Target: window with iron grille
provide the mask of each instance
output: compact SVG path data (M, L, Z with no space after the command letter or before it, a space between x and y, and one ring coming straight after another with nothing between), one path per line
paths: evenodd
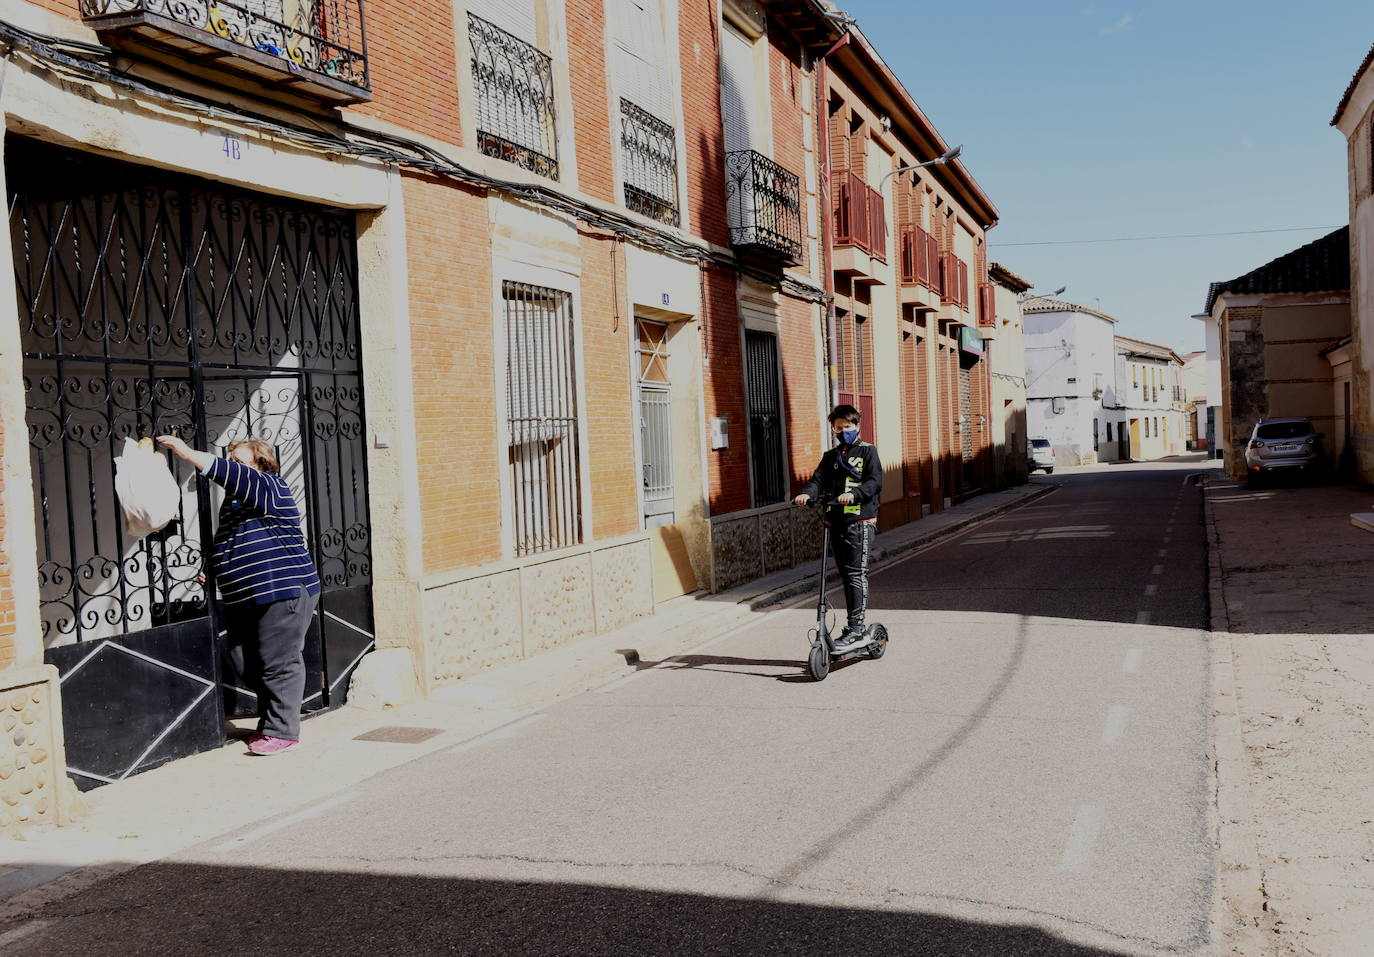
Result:
M673 226L679 225L676 141L673 127L626 99L621 99L621 123L625 202L629 209Z
M513 510L514 554L521 556L580 544L582 537L579 430L576 391L575 343L570 293L518 282L505 281L502 288L505 307L508 462Z
M785 468L782 431L782 412L778 373L778 344L776 335L746 329L746 368L750 447L755 507L778 503L785 499Z
M559 178L556 138L556 114L551 58L536 47L481 17L468 13L472 78L476 107L476 124L478 147L483 153L512 163L554 180Z

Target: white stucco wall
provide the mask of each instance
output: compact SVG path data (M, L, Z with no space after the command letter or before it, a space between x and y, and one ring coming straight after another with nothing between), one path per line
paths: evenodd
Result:
M1096 460L1093 427L1094 419L1101 421L1103 404L1114 384L1114 322L1086 312L1029 313L1025 315L1025 345L1029 436L1050 439L1059 464L1084 464ZM1104 390L1101 400L1091 395L1096 387ZM1105 428L1099 423L1098 439L1105 439Z

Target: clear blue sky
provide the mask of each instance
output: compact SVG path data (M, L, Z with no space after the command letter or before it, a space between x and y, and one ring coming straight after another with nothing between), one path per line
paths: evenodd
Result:
M840 0L949 142L965 144L964 162L1001 211L1001 222L990 234L991 256L1048 292L1067 284L1063 298L1101 309L1121 319L1120 333L1170 345L1181 353L1202 348L1202 325L1189 317L1201 310L1209 281L1231 279L1326 233L1318 231L1166 241L1053 246L1014 246L1002 244L1346 224L1348 220L1345 140L1328 122L1347 84L1374 41L1373 0L1136 0L1009 0L935 4L905 0Z

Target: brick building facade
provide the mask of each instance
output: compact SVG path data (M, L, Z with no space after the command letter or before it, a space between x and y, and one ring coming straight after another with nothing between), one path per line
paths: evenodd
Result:
M786 504L825 448L832 387L861 403L888 464L883 526L911 521L991 482L987 346L976 325L994 207L957 162L880 182L887 172L937 156L946 145L866 40L814 0L724 0L719 5L631 0L470 0L465 4L178 4L155 0L19 3L4 29L10 63L0 102L7 120L4 177L13 226L0 251L16 275L0 357L5 497L0 619L0 694L24 690L23 708L40 709L48 777L28 790L97 786L223 742L223 712L251 708L250 693L223 662L217 604L195 577L214 504L202 480L182 472L180 518L153 537L129 539L119 522L112 481L120 441L173 428L204 448L255 432L275 442L304 511L326 588L307 648L311 710L335 707L372 666L371 648L400 648L426 689L626 623L687 592L720 590L816 555L815 517ZM25 805L29 819L61 817L57 798ZM129 715L147 732L136 741L115 732ZM852 204L873 194L860 235Z

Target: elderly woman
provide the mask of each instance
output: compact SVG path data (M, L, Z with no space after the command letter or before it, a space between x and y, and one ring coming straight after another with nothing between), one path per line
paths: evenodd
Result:
M178 437L166 435L157 440L226 490L209 560L226 609L231 645L240 645L259 701L259 726L247 743L251 755L276 755L298 746L305 673L303 648L322 586L301 531L301 514L271 446L261 439L245 439L230 444L227 459L192 449Z

